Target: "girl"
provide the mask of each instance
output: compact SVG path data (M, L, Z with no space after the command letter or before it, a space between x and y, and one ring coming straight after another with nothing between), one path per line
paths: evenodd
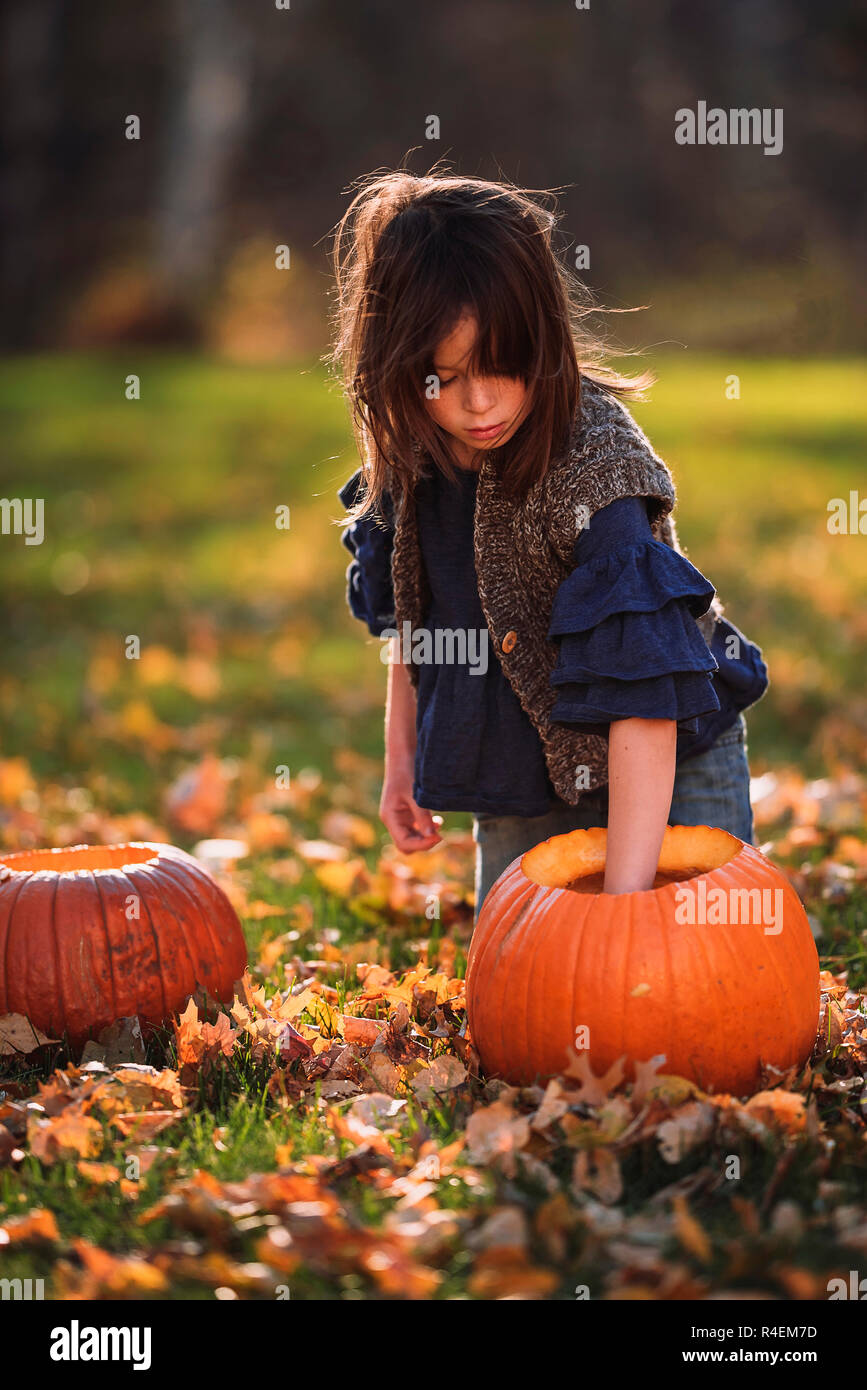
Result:
M577 828L608 825L605 892L624 893L652 887L666 823L715 825L753 843L744 711L768 688L760 650L723 616L710 582L684 556L670 515L676 498L669 471L621 401L642 392L652 377L624 378L601 364L601 343L586 330L587 296L552 245L556 219L539 198L509 185L437 172L421 177L397 171L366 178L336 230L334 254L338 293L332 362L341 367L363 465L341 489L343 542L353 557L347 572L349 607L389 646L382 821L404 853L429 848L440 840L434 811L471 811L476 845L476 917L492 884L515 857L545 838Z

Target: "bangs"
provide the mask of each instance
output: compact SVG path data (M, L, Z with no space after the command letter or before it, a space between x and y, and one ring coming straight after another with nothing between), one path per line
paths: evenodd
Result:
M414 252L404 260L412 263L412 281L392 295L389 332L393 356L415 378L434 375L438 349L466 313L476 318L478 330L473 350L461 368L478 375L518 378L529 381L544 375L543 365L551 352L552 321L540 311L540 303L549 297L534 267L521 252L521 240L514 235L514 212L509 230L475 210L470 214L437 215L432 208L413 208L400 216L402 250Z
M456 285L448 303L439 295L434 319L429 325L418 363L425 377L436 374L435 361L444 364L439 345L450 336L465 315L476 319L477 333L471 353L461 365L461 370L485 377L519 378L527 382L538 376L544 354L537 338L534 350L534 335L518 304L502 293L494 293L487 284L468 294L466 284ZM459 364L449 361L445 364L451 369Z

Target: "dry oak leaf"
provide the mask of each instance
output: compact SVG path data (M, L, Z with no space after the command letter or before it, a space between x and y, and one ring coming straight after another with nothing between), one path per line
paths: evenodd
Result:
M500 1249L510 1249L519 1255L526 1251L529 1241L530 1231L527 1216L521 1207L506 1204L494 1209L480 1225L466 1237L466 1244L470 1249L481 1251L495 1248Z
M691 1101L681 1106L672 1117L659 1124L656 1129L659 1150L663 1159L670 1164L676 1164L697 1145L708 1139L713 1132L716 1121L716 1110L705 1101Z
M368 964L359 963L357 967L357 974L359 979L365 987L365 992L370 991L377 992L383 988L393 986L396 982L396 976L384 966L373 963Z
M219 1246L229 1243L236 1235L236 1227L223 1196L223 1191L219 1182L206 1172L198 1171L192 1179L178 1183L154 1205L138 1215L137 1224L144 1225L163 1216L180 1229L203 1235L210 1244Z
M376 843L376 831L370 822L357 815L334 808L325 813L322 820L322 829L329 840L360 848L370 848Z
M803 1132L806 1127L806 1097L802 1094L780 1089L757 1092L747 1100L745 1107L748 1112L755 1115L769 1126L791 1134Z
M622 1083L625 1075L625 1055L615 1061L603 1075L598 1076L592 1071L589 1055L586 1051L577 1052L571 1047L566 1049L567 1065L561 1076L581 1082L577 1093L573 1093L572 1101L594 1106L602 1105L611 1093Z
M228 778L221 762L215 754L208 752L198 765L184 771L166 791L163 803L164 812L172 824L194 835L205 835L215 828L226 810Z
M97 1162L82 1159L76 1165L77 1171L85 1180L97 1185L104 1185L120 1182L120 1171L115 1165L105 1162Z
M116 1257L80 1237L72 1242L74 1249L85 1267L85 1274L91 1278L81 1281L93 1291L84 1294L88 1299L106 1293L121 1297L128 1296L133 1297L152 1292L163 1292L168 1288L167 1277L150 1262L142 1258L125 1256Z
M411 1082L411 1088L420 1099L429 1099L436 1093L447 1091L462 1085L466 1080L468 1075L466 1067L455 1056L441 1055L433 1060L430 1065L416 1075Z
M548 1083L541 1103L535 1114L530 1119L531 1128L537 1132L542 1133L552 1125L566 1115L572 1102L560 1079L552 1078Z
M601 1147L588 1150L579 1150L574 1157L572 1180L572 1189L577 1195L583 1191L590 1191L606 1206L615 1205L622 1197L624 1188L622 1174L617 1156L609 1149Z
M510 1104L498 1099L490 1106L474 1111L470 1117L466 1129L466 1155L469 1162L483 1164L497 1158L508 1156L521 1149L529 1142L531 1132L529 1118L515 1113Z
M54 1214L51 1210L42 1208L33 1210L23 1216L11 1218L0 1228L0 1247L17 1244L27 1244L37 1242L56 1242L60 1240L60 1234Z
M140 1143L150 1142L160 1133L177 1122L180 1117L177 1110L150 1110L129 1112L113 1116L111 1122L120 1132L124 1138L131 1138Z
M385 1236L371 1239L362 1252L359 1263L383 1292L396 1298L428 1299L435 1293L444 1277L438 1272L413 1260L403 1247L405 1242L398 1238Z
M336 1137L346 1140L357 1147L367 1147L391 1160L393 1156L391 1147L387 1139L377 1127L366 1123L350 1113L341 1115L337 1109L330 1106L326 1118Z
M338 1015L343 1038L347 1043L359 1046L369 1046L375 1043L387 1026L384 1020L370 1019L347 1014Z
M712 1250L710 1242L702 1227L689 1211L686 1199L682 1194L674 1197L672 1205L673 1209L675 1232L682 1246L706 1264L712 1259Z
M112 1074L114 1081L122 1087L127 1104L134 1110L144 1110L150 1107L181 1110L185 1107L178 1073L169 1068L158 1071L152 1066L129 1064L118 1068Z
M0 1014L0 1056L7 1056L31 1053L42 1046L58 1042L57 1038L49 1038L31 1023L27 1017L19 1013Z
M397 1096L401 1081L401 1075L399 1070L384 1053L372 1051L364 1063L367 1074L367 1078L364 1085L372 1090L382 1091L391 1097Z
M315 877L326 890L338 897L346 899L355 891L363 891L369 878L367 868L363 858L354 858L341 863L326 863L318 865L314 868Z
M468 1291L478 1298L495 1300L508 1299L541 1299L552 1293L560 1283L560 1277L554 1271L537 1268L531 1265L508 1248L501 1249L495 1248L483 1252L476 1260L468 1284Z
M55 1118L42 1118L32 1113L28 1116L27 1135L30 1151L34 1157L48 1163L68 1157L92 1158L99 1154L103 1146L103 1133L101 1125L97 1121L81 1112L77 1106L70 1106Z

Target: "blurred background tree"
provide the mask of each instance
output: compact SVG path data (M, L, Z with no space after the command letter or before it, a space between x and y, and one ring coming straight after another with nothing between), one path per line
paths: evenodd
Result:
M2 345L8 350L135 341L200 345L242 359L311 355L326 344L329 232L346 205L348 183L370 169L402 162L421 173L443 155L464 172L562 188L564 244L590 246L589 284L613 305L650 303L648 314L617 321L635 341L675 342L698 348L805 353L848 351L863 344L864 290L857 263L864 232L863 180L857 177L864 125L865 12L838 0L735 0L716 5L684 0L621 0L580 11L565 0L446 0L428 8L387 0L363 5L293 0L289 9L241 0L153 0L145 6L106 0L7 0L4 12L5 163ZM674 112L703 99L711 105L783 108L785 148L775 157L756 147L682 147L674 141ZM275 279L274 246L291 247L292 271ZM425 118L439 116L442 139L425 139ZM125 136L130 114L141 120L140 139Z

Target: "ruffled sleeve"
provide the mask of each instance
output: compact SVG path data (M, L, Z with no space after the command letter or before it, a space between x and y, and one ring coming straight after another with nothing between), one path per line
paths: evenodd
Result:
M346 571L348 607L355 617L366 623L372 636L380 636L385 629L393 627L395 618L391 573L391 559L394 531L393 505L388 494L383 494L381 518L370 513L342 530L341 540L353 558ZM360 467L336 494L345 508L353 507L363 489L362 474Z
M698 732L698 717L721 709L712 678L719 667L695 620L709 609L715 588L682 554L654 539L643 498L620 499L594 514L575 546L576 567L560 587L555 597L548 637L558 644L558 661L550 679L558 695L551 717L558 722L592 725L601 730L613 720L637 717L675 720L687 732Z

